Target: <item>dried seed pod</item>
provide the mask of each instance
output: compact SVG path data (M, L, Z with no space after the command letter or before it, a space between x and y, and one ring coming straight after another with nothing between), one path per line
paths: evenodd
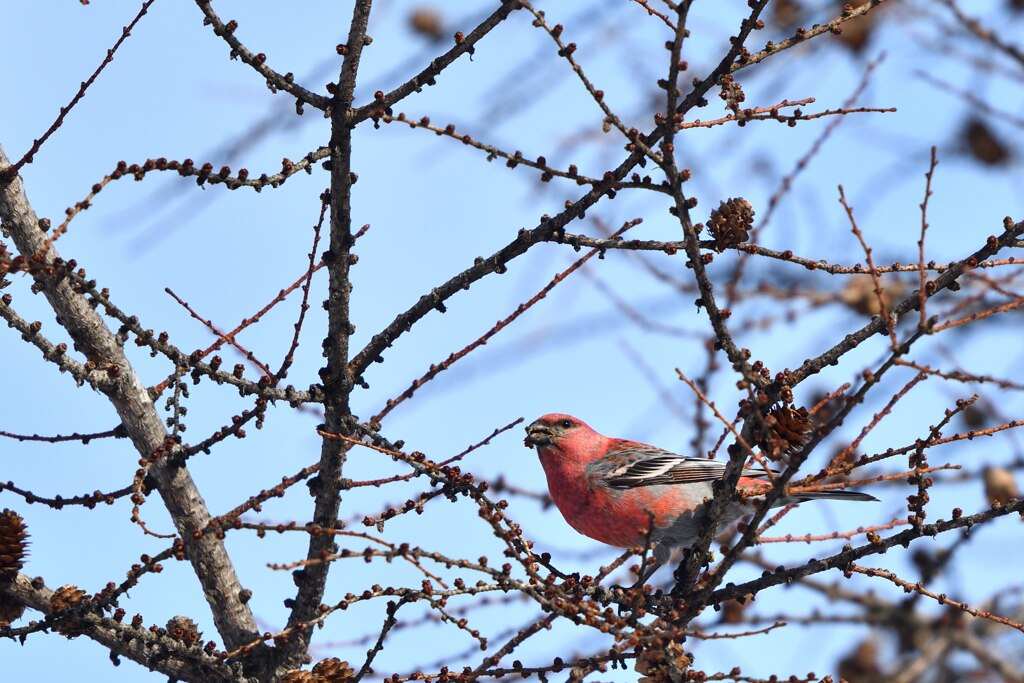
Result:
M349 665L347 661L343 661L336 658L327 658L314 665L311 671L295 670L287 673L282 680L282 683L347 683L353 680L355 676L355 671Z
M850 277L839 296L839 300L854 310L865 315L877 315L882 311L878 295L875 291L875 285L871 276L867 274ZM880 284L882 299L887 309L891 309L895 300L902 297L907 292L907 284L899 279L887 283L883 280Z
M744 616L744 612L749 604L750 595L737 599L728 600L721 605L722 609L720 615L721 623L730 624L738 624L743 622Z
M440 13L436 8L428 6L422 6L413 10L408 17L408 22L410 29L416 33L435 41L438 41L444 38L445 32L444 22Z
M676 642L671 642L665 647L653 647L646 649L637 656L634 670L641 674L638 683L673 683L677 681L686 680L685 675L692 661L683 649L682 645Z
M869 639L862 642L851 652L838 663L838 671L842 679L852 683L868 683L879 680L881 674L881 670L878 660L878 647L875 641Z
M731 198L721 202L718 208L713 210L706 225L715 241L715 250L721 253L724 249L736 246L748 240L751 227L755 213L750 203L745 198Z
M835 37L839 42L856 54L860 53L871 39L880 16L879 11L880 7L876 6L866 14L848 21L841 25L841 32ZM842 5L848 4L856 9L868 4L872 0L838 0L837 4Z
M975 117L968 120L963 126L960 132L961 143L975 160L986 166L1001 166L1007 164L1014 156L1013 151L994 129L983 120Z
M71 584L66 584L55 591L49 600L54 616L60 616L64 613L82 606L88 602L85 591ZM69 637L74 637L84 633L86 625L83 621L72 618L66 618L57 623L56 630Z
M984 472L984 490L987 501L994 506L1002 506L1019 497L1019 490L1013 474L1007 469L996 467L987 467Z
M166 629L169 636L175 639L183 642L187 645L191 645L200 642L202 637L202 633L198 631L198 626L193 620L186 616L178 615L169 619L166 625Z
M973 430L979 429L985 426L988 418L988 413L980 408L975 404L970 404L960 413L963 421L967 427Z
M755 430L756 442L764 454L773 460L796 451L806 443L811 427L811 420L806 408L796 409L790 406L779 405L772 409L764 418L764 424L767 429L767 433L759 428Z
M0 512L0 575L17 572L24 566L24 559L27 553L27 541L28 535L24 521L20 515L14 511L6 508Z
M25 606L13 602L8 599L4 595L0 594L0 628L4 628L11 625L15 621L21 617L25 610Z
M792 31L804 20L805 10L800 0L776 0L770 4L769 22L774 26L785 31Z
M349 666L348 661L343 661L336 658L330 658L319 661L313 668L312 672L320 677L318 683L346 683L354 678L355 671Z
M78 607L82 602L86 595L85 591L71 584L67 584L55 590L50 600L51 608L58 613Z

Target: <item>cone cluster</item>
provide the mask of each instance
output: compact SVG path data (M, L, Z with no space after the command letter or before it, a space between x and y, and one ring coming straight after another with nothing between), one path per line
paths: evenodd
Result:
M811 421L806 408L796 409L790 406L781 405L774 407L763 420L767 431L758 429L756 433L758 446L769 458L774 459L790 454L798 450L806 443L811 427Z
M734 247L748 240L755 213L750 203L745 198L731 198L721 202L719 207L713 210L709 219L706 224L715 242L715 250L721 253L724 249Z
M294 670L286 674L281 683L347 683L354 679L355 672L349 665L347 661L343 661L336 658L329 658L318 662L310 671L300 670Z
M0 575L19 572L24 564L24 559L27 553L27 542L28 534L22 517L14 511L4 508L0 513Z
M72 611L88 602L87 593L73 584L67 584L57 589L50 598L50 605L53 611L53 615L59 617L66 612ZM55 627L57 631L69 637L74 637L83 634L87 624L79 619L71 618L66 618L59 621Z
M663 647L650 647L638 655L634 669L641 675L637 683L678 683L684 680L689 667L692 662L691 658L683 649L682 645L676 642L671 642Z
M169 619L166 625L167 635L188 645L193 645L201 640L202 633L198 631L198 627L196 623L188 617L179 615Z
M6 596L0 594L0 629L9 626L23 615L25 609L24 605L21 605L9 600Z

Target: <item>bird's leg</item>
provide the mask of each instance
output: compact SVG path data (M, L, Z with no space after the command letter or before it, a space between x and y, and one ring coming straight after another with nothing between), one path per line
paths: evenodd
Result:
M654 562L645 569L641 569L638 579L633 588L642 587L656 573L658 569L670 559L672 552L672 547L662 542L657 544L653 548L653 556ZM648 559L645 557L645 565Z
M670 556L671 548L662 543L654 541L653 536L656 526L653 512L647 511L648 519L647 532L645 538L644 550L641 556L641 563L637 581L632 588L642 588L651 577ZM648 553L653 554L654 562L649 567L645 568L649 560Z
M632 588L642 588L658 569L662 566L663 562L662 560L656 557L654 563L645 569L642 568L638 579Z
M653 564L648 565L649 560L645 555L640 558L642 560L637 573L638 578L632 585L627 588L618 584L613 584L609 586L609 590L614 591L618 590L624 592L643 587L647 581L661 565L661 561L656 558Z

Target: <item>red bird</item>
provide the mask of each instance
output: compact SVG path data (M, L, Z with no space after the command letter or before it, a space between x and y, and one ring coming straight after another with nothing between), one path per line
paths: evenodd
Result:
M579 419L563 414L547 414L527 426L526 446L536 448L547 478L549 493L566 521L580 533L607 544L620 547L644 546L650 539L656 563L640 580L645 581L670 557L673 547L690 547L697 539L706 510L705 503L713 497L712 482L723 477L727 465L720 461L679 455L650 445L601 435ZM816 499L875 501L875 497L859 492L838 490L803 494L777 499L773 505L780 506ZM735 500L726 508L719 526L724 527L755 511L752 501ZM738 490L763 487L765 470L745 468L738 484Z

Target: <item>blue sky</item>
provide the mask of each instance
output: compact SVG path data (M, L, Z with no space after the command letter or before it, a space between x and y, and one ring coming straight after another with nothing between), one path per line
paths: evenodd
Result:
M921 68L1009 113L1023 110L1021 83L970 68L971 46L929 53L939 23L912 20L915 3L893 7L862 54L818 40L747 71L740 77L751 107L814 96L805 112L837 108L855 91L870 60L878 63L859 106L897 107L897 113L848 115L798 176L761 236L764 245L846 264L864 260L835 190L842 183L879 262L914 262L929 149L938 145L940 158L929 206L928 258L941 262L964 256L1000 230L1003 215L1024 216L1020 164L987 169L971 162L957 135L970 113L968 104L915 74ZM691 447L694 398L674 371L701 372L707 323L689 295L652 275L631 252L594 259L495 339L426 387L386 419L385 434L441 460L513 420L556 411L578 415L600 431L683 451ZM21 173L37 212L56 221L121 159L185 158L269 173L325 143L329 124L311 108L297 118L290 97L274 94L211 33L194 4L158 1L66 122ZM201 187L168 174L110 183L57 244L149 328L170 331L179 349L204 348L212 337L163 291L171 289L225 329L252 315L303 272L328 174L319 169L261 193ZM355 222L372 226L358 244L353 299L356 349L423 294L584 192L572 182L538 183L536 172L486 161L484 153L418 129L366 123L355 135ZM546 36L520 11L427 89L395 107L415 119L425 115L498 147L598 176L623 156L621 137L600 133L601 114ZM0 109L0 144L15 159L43 132L138 10L127 2L53 8L37 3L5 3L0 58L7 66L6 102ZM384 354L352 401L364 419L428 368L478 337L577 258L567 247L541 244L509 267L450 299L447 314L431 313ZM791 128L770 122L687 131L676 142L701 219L725 197L744 196L763 218L770 198L832 120L825 118ZM548 2L549 22L564 22L578 59L625 121L642 129L651 126L651 83L663 70L667 29L632 2L605 0L583 9ZM29 506L4 491L0 503L25 515L34 541L26 573L95 591L165 543L139 534L126 501L86 513ZM317 415L273 407L264 427L190 462L211 511L224 511L318 458ZM223 17L238 19L240 39L319 93L336 74L350 9L330 3L214 3ZM10 332L0 337L6 368L0 400L0 430L43 434L101 431L117 425L107 402L41 363L37 352ZM62 446L0 442L3 477L44 496L112 490L130 483L138 457L124 440ZM796 366L865 323L865 317L839 304L811 308L797 297L783 302L754 297L738 307L738 321L798 311L798 319L740 333L738 341L775 370ZM844 628L826 629L813 653L798 645L805 634L794 626L766 637L693 645L708 671L740 665L751 675L827 672L858 632ZM410 4L390 1L375 7L356 100L365 103L376 89L389 90L446 48L408 30ZM35 635L22 646L0 642L8 672L56 680L139 681L143 671L130 662L112 668L103 649L87 640ZM265 566L301 558L304 538L235 535L228 542L265 630L281 628L292 578ZM920 344L918 360L942 365L951 352L971 372L1008 377L1020 363L1018 316L1008 314L977 333L939 335ZM389 523L386 536L469 557L496 547L471 505L438 503L426 514ZM509 511L560 567L593 572L617 553L569 530L556 512L514 497ZM143 581L123 607L158 625L180 612L199 619L207 638L216 637L189 566L169 562L163 574ZM661 196L626 190L569 227L592 236L642 216L631 238L679 240L679 229ZM956 400L979 389L929 381L864 442L865 451L913 442ZM902 512L906 492L893 486L876 490L877 506L825 505L790 514L779 533L816 533L887 521ZM465 469L536 491L544 487L539 465L515 428L463 462ZM746 3L697 4L688 59L694 74L708 71ZM350 643L377 628L384 606L373 603L328 622L317 653L357 661L368 645ZM186 438L199 441L249 405L227 389L203 383L192 391ZM377 672L402 671L426 637L439 658L473 645L466 635L444 626L399 633ZM294 294L240 341L274 366L287 349L299 303ZM377 582L418 582L408 567L351 561L338 565L327 601ZM318 278L291 383L304 388L318 377L325 279ZM1013 433L933 451L932 463L1008 462L1021 453ZM881 337L797 390L798 403L855 378L886 352ZM972 600L1015 579L1010 568L967 563L942 588ZM837 291L841 283L779 262L752 261L747 287L765 282ZM565 644L584 652L608 645L594 635L561 626L517 655L524 661L546 662ZM358 519L419 490L411 485L399 490L362 489L346 496L341 517ZM935 517L985 507L978 483L935 488ZM22 317L41 320L52 339L62 338L44 303L19 279L9 290ZM1020 525L1006 519L970 541L977 563L1019 537ZM530 618L531 605L516 603L482 610L478 625L494 634ZM367 450L354 453L345 476L362 479L404 471L385 457ZM758 601L763 612L808 613L816 597L798 587ZM272 521L307 518L311 502L301 487L257 517ZM472 28L479 14L455 2L437 4L447 35ZM819 464L856 434L880 404L870 403L821 449ZM167 364L133 349L132 359L147 385L166 377ZM723 407L736 405L735 376L719 371L708 393ZM1019 395L982 388L986 400L1010 417L1021 415ZM766 547L776 564L826 553L821 548ZM684 258L654 254L647 262L685 283ZM608 299L608 289L667 331L633 321ZM148 524L166 532L172 527L155 498L143 508ZM998 133L1021 149L1021 127L986 118ZM985 2L983 10L1020 34L1021 19ZM737 258L718 255L711 271L724 282ZM878 396L884 400L913 374L898 370ZM782 35L771 27L755 36L752 48ZM724 115L715 95L699 119ZM886 556L877 565L906 568L901 558ZM873 584L878 593L900 599L890 585ZM249 133L262 120L270 132Z

